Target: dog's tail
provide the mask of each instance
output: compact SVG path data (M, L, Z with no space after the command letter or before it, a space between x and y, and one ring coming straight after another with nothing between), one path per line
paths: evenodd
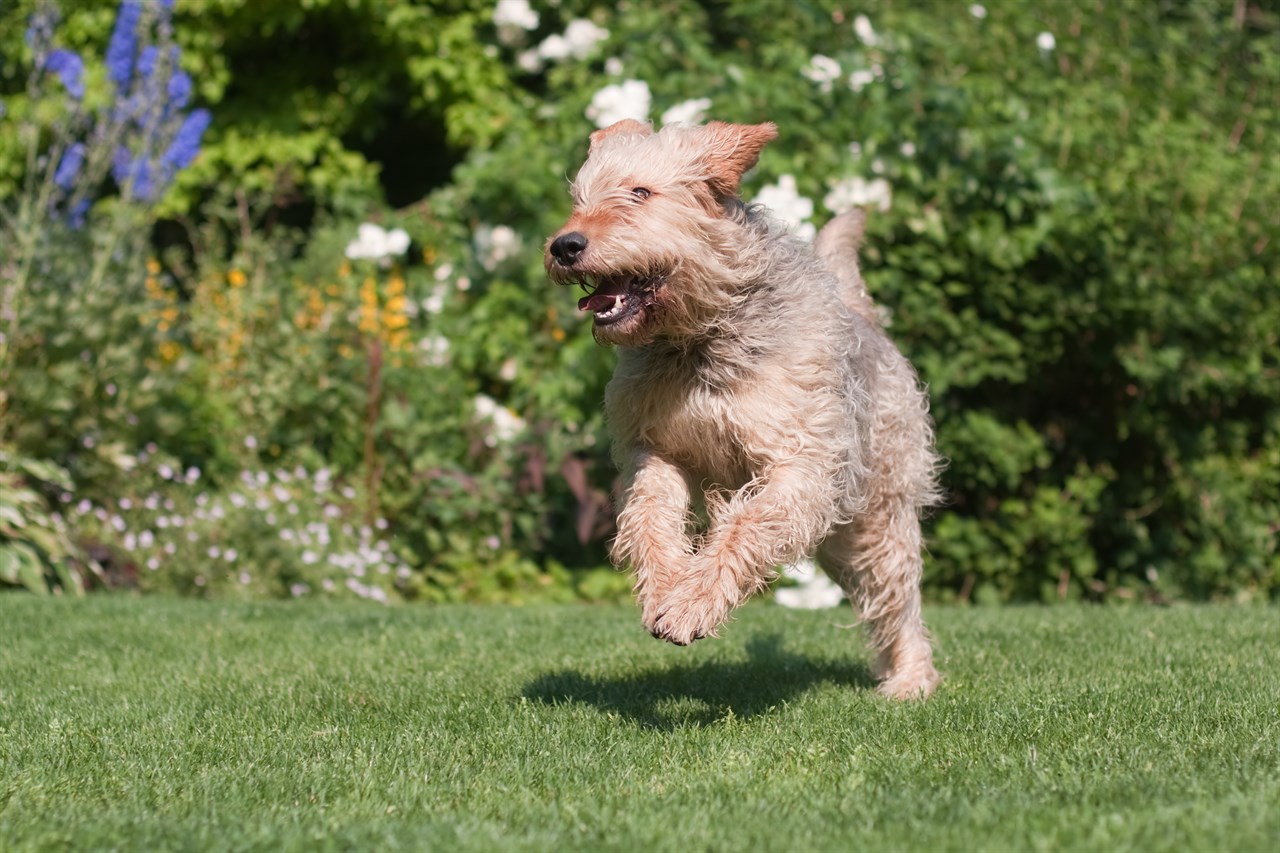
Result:
M841 298L849 309L878 327L882 324L882 320L867 290L859 270L858 251L862 243L865 224L865 212L856 208L837 216L827 223L817 236L815 243L816 252L835 276L839 284Z

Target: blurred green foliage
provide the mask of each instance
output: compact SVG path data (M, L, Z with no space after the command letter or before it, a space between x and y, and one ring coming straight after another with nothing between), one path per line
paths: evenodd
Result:
M399 594L439 599L615 594L626 585L584 571L602 564L611 474L599 407L614 355L595 346L569 295L545 283L539 247L569 212L565 181L585 156L589 103L605 85L641 79L653 93L651 116L694 98L709 98L708 119L778 122L781 132L743 188L746 198L788 174L825 221L848 180L885 180L893 199L870 219L864 270L898 340L930 387L949 500L930 522L929 588L936 596L981 599L1275 597L1280 590L1280 309L1275 287L1280 245L1280 17L1267 3L1193 0L1187 2L799 3L781 0L540 5L534 30L494 27L494 2L178 0L175 35L200 100L215 112L202 154L154 211L155 272L121 270L88 321L69 322L51 301L42 322L64 329L66 354L86 345L123 360L112 398L67 356L43 379L36 361L11 391L12 441L20 454L66 466L79 494L107 498L117 469L88 460L153 444L182 465L200 465L213 489L251 468L303 461L327 465L360 488L354 511L388 518L398 551L415 572ZM9 117L27 116L21 23L35 4L27 0L0 9L0 89ZM390 266L341 257L362 219L407 230L414 244ZM106 43L114 13L96 1L67 0L61 39L88 52ZM565 57L539 47L585 17L608 36ZM0 133L0 196L12 193L24 173L19 149ZM839 65L834 79L814 79L815 56ZM87 67L90 96L103 71Z

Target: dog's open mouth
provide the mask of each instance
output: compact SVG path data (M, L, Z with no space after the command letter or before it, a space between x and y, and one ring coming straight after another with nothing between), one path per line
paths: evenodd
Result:
M655 292L662 283L664 277L655 275L620 274L601 278L585 280L579 283L589 293L578 301L579 310L593 312L596 325L610 325L631 316L650 303Z

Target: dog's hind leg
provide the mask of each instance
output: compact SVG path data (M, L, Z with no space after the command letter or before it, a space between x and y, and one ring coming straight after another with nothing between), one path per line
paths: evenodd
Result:
M875 674L881 681L879 689L884 695L901 699L929 697L941 679L932 663L932 652L921 614L922 539L916 508L909 500L889 496L873 502L869 512L852 523L840 527L818 548L818 564L847 592L862 621L868 625L871 641L878 654Z

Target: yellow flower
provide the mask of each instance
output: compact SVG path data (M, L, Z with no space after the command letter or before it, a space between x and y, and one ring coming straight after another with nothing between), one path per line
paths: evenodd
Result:
M165 363L172 363L177 359L180 353L180 348L174 341L162 341L158 348L161 357Z
M352 271L352 268L349 262L343 261L338 269L339 275L344 277L350 275Z
M227 275L228 283L235 288L243 287L247 282L247 277L241 270L234 268Z
M404 294L405 290L405 281L403 277L398 274L394 274L388 279L387 290L388 296L400 296Z
M564 330L558 327L552 330L551 335L553 339L558 342L562 342L566 339L566 334Z
M383 319L384 326L391 331L406 328L409 322L407 317L403 314L397 314L389 312L384 312Z
M146 263L146 268L148 273L153 276L158 275L161 270L161 264L154 258L149 258Z

